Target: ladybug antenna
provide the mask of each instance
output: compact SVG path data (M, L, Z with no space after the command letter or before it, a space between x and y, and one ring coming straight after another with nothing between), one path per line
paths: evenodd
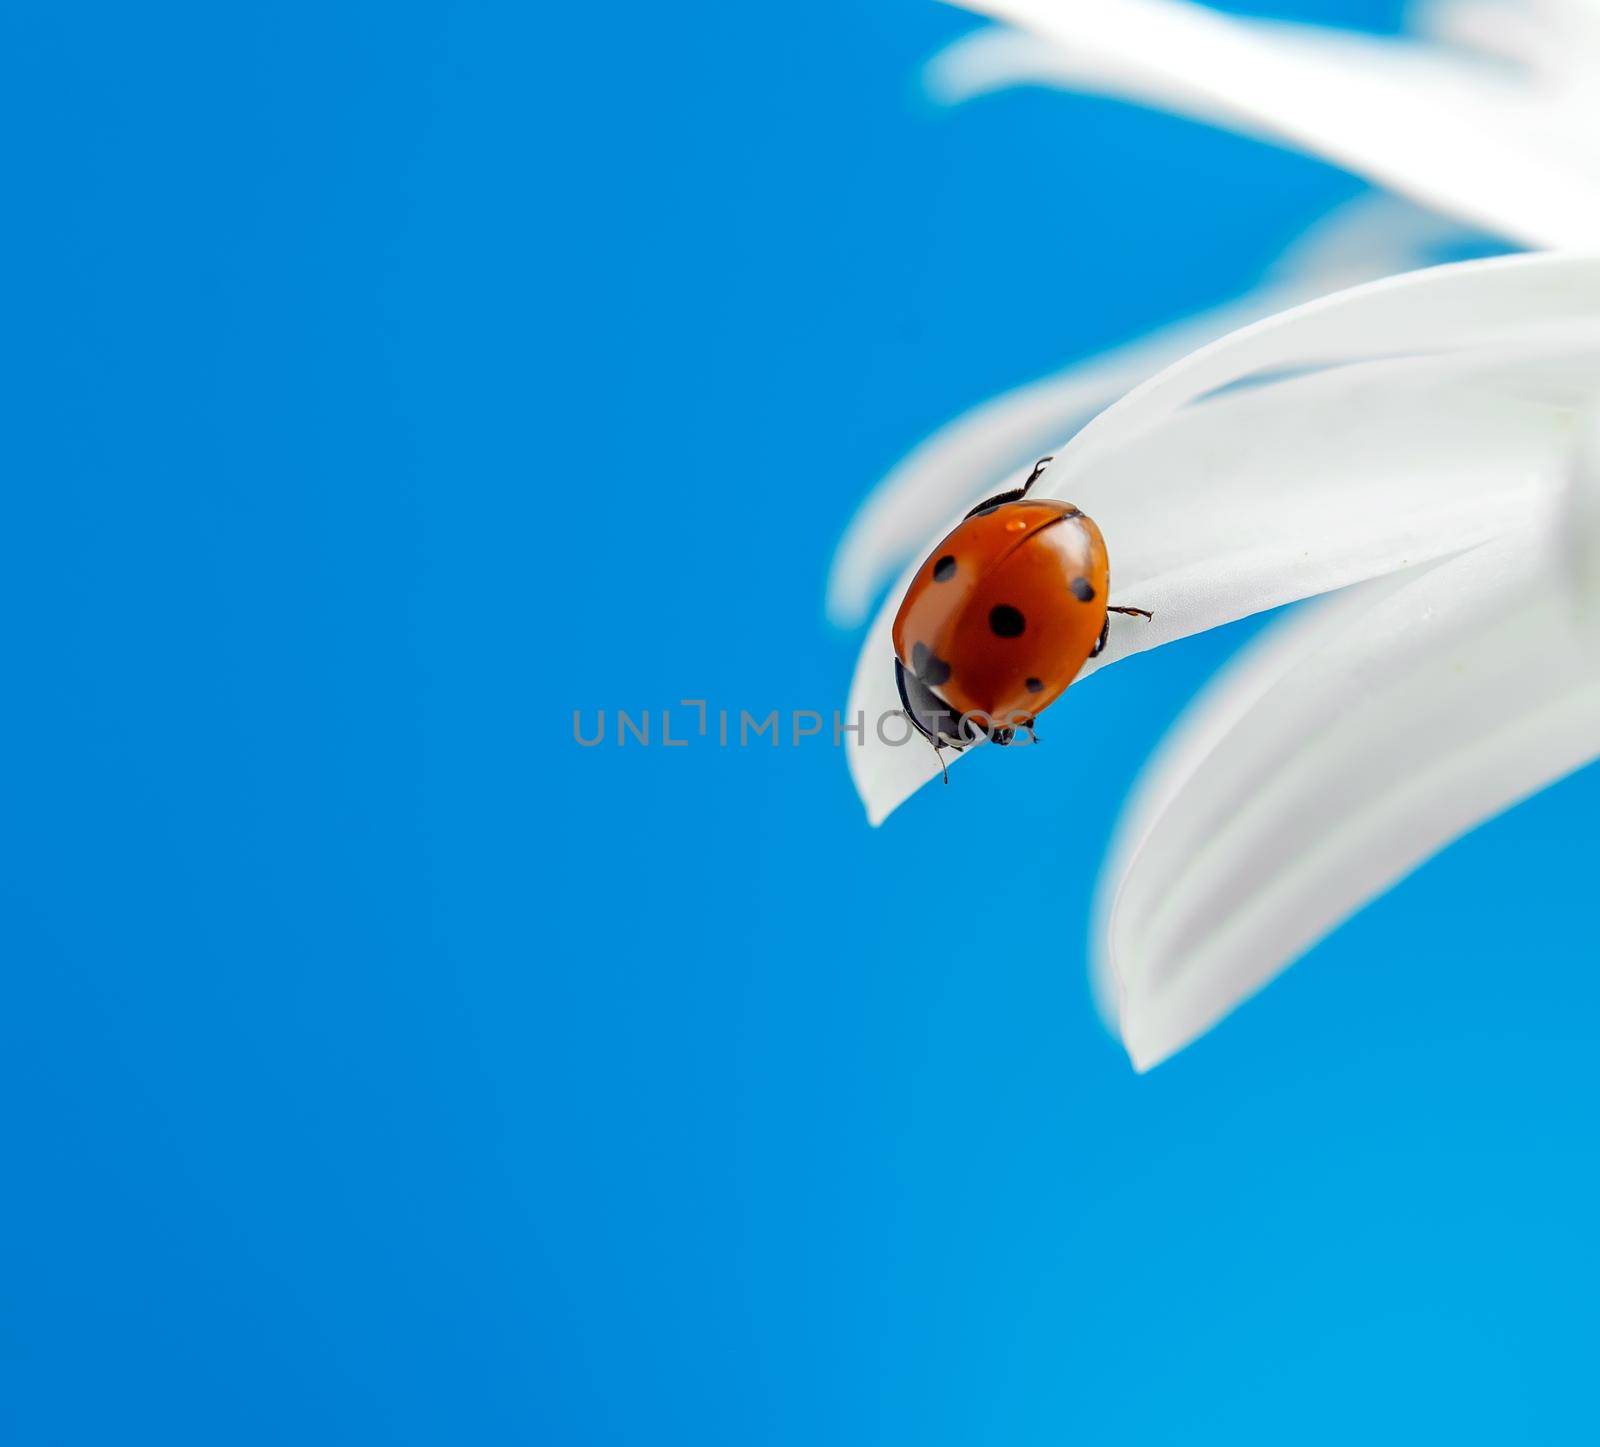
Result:
M947 787L948 784L948 773L943 756L943 747L935 740L933 746L936 754L936 758L940 765L943 782Z

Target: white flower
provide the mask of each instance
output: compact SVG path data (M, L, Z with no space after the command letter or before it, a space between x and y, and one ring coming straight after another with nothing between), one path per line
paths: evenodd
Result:
M1154 625L1120 629L1083 676L1120 657L1291 600L1333 593L1268 631L1217 680L1172 731L1128 805L1101 881L1095 983L1102 1008L1142 1070L1180 1049L1354 911L1459 834L1600 754L1600 293L1600 258L1547 256L1435 269L1298 306L1335 288L1423 265L1487 230L1516 245L1600 247L1600 8L1590 0L1437 0L1411 6L1411 38L1393 39L1221 15L1183 0L956 0L1020 28L990 27L958 41L928 66L931 93L950 102L1025 82L1117 95L1310 151L1389 189L1338 210L1287 254L1259 293L984 404L935 434L888 475L861 508L835 556L827 603L836 622L858 622L891 573L916 560L967 506L1047 451L1059 454L1042 491L1074 500L1102 524L1111 547L1114 600L1156 609ZM869 738L850 762L870 819L880 820L937 771L929 752ZM871 715L895 708L888 633L893 601L873 626L856 673L851 705ZM1076 430L1129 387L1125 400Z
M1440 267L1355 288L1246 327L1170 367L1097 417L1062 449L1038 489L1075 502L1102 526L1111 553L1113 601L1155 610L1153 623L1113 628L1110 648L1083 670L1297 599L1347 589L1268 636L1221 679L1169 742L1125 820L1102 888L1101 990L1137 1066L1145 1069L1193 1038L1350 912L1463 831L1600 753L1600 655L1582 581L1600 570L1600 487L1590 413L1600 389L1600 255L1539 254ZM874 823L939 771L931 748L885 744L872 728L849 756L856 785ZM889 636L896 593L870 628L848 705L872 719L897 709Z

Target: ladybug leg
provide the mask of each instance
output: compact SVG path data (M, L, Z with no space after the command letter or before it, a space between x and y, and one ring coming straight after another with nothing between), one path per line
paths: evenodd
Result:
M1028 492L1045 470L1047 465L1053 460L1053 456L1046 456L1038 461L1022 487L1009 490L982 501L969 511L965 518L970 518L980 513L1005 504L1021 500Z
M1153 618L1153 614L1148 610L1131 607L1108 606L1106 618L1097 641L1088 656L1092 658L1097 657L1104 649L1108 641L1109 627L1109 614L1116 613L1132 616L1139 616L1149 620Z
M1054 460L1054 455L1048 455L1039 459L1035 464L1032 471L1021 489L1021 495L1025 496L1045 470L1048 464Z

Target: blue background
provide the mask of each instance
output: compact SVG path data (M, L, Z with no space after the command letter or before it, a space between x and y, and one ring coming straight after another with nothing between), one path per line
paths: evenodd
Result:
M571 710L660 709L688 696L760 712L841 705L856 643L822 624L821 586L834 540L870 482L930 429L980 398L1250 285L1287 240L1358 184L1312 161L1109 102L1027 91L941 113L918 95L919 63L972 20L923 0L800 5L14 5L0 22L7 161L5 416L4 1000L0 1000L0 1440L39 1443L975 1444L1589 1440L1600 1262L1594 1242L1597 976L1589 918L1595 778L1573 780L1452 849L1170 1066L1139 1079L1093 1019L1082 964L1091 884L1120 796L1163 727L1242 634L1209 635L1116 669L1062 705L1052 750L980 758L870 832L834 748L576 748ZM1396 5L1312 0L1276 13L1394 29Z

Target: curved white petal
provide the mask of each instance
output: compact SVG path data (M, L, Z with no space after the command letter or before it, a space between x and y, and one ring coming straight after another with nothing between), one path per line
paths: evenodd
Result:
M1075 437L1045 479L1054 488L1068 485L1101 455L1209 392L1278 372L1386 356L1428 354L1463 348L1514 348L1518 338L1538 329L1600 318L1600 253L1544 253L1466 262L1388 278L1311 302L1244 328L1182 359L1100 414Z
M985 26L955 40L931 57L924 67L924 83L931 99L952 106L1013 87L1031 85L1110 96L1185 115L1254 136L1271 139L1275 131L1247 107L1233 105L1211 87L1189 86L1138 57L1106 49L1064 45L1035 30L1001 24ZM1396 42L1334 30L1261 19L1237 20L1240 27L1268 41L1294 46L1312 42L1324 52L1336 52L1357 63L1374 48L1393 48ZM980 10L980 5L950 0L964 8Z
M1108 651L1084 669L1265 609L1382 575L1472 546L1519 522L1559 487L1568 463L1574 414L1600 387L1600 258L1540 256L1464 264L1361 287L1246 329L1171 367L1082 430L1038 484L1043 495L1069 496L1100 523L1112 555L1112 601L1154 609L1154 622L1118 621ZM879 613L858 661L848 709L868 718L867 737L847 753L856 786L875 824L939 770L920 738L895 748L874 727L897 710L889 635L897 592ZM1387 349L1421 352L1417 356L1349 362Z
M1068 84L1157 105L1220 125L1278 138L1427 205L1535 247L1600 245L1600 152L1591 90L1548 92L1503 66L1431 50L1415 43L1229 17L1181 0L951 0L966 9L1027 28L1063 51L1055 62Z
M1032 84L1067 89L1080 89L1085 77L1074 61L1072 53L1031 33L1005 25L986 25L953 41L932 56L923 69L923 85L931 99L942 104L954 105L1008 88Z
M1456 837L1600 754L1600 672L1575 623L1556 541L1537 519L1466 554L1341 595L1266 635L1180 720L1129 807L1102 883L1101 997L1114 996L1117 1026L1137 1068L1146 1070L1194 1039L1337 925Z
M1394 198L1370 194L1338 208L1288 250L1258 292L1011 391L968 412L934 433L893 468L864 500L841 539L830 568L826 604L830 622L852 628L864 620L883 585L907 565L943 520L999 490L1003 479L1064 443L1087 419L1124 392L1200 346L1255 320L1364 281L1417 268L1468 235L1460 227Z
M1585 412L1577 420L1562 532L1579 621L1600 665L1600 407Z

